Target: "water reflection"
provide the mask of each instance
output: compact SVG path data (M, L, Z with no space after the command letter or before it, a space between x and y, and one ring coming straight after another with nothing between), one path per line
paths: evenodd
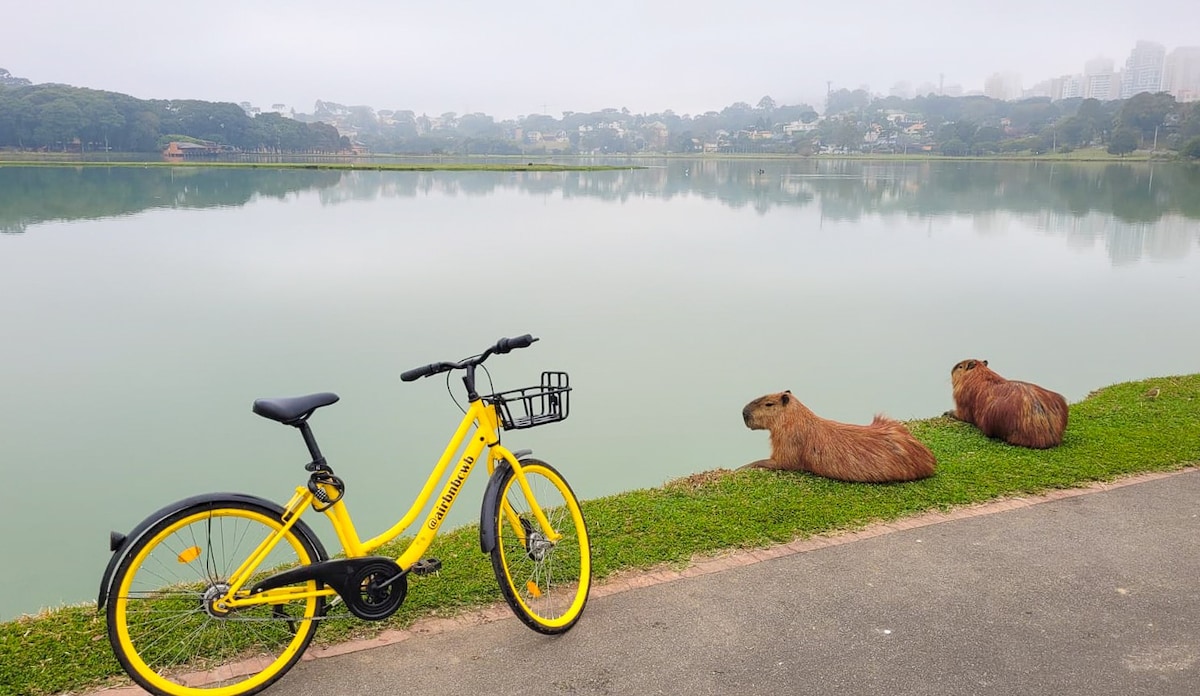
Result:
M775 208L817 206L822 221L856 221L866 217L937 218L966 215L980 234L1002 233L1012 219L1065 239L1071 248L1086 249L1103 242L1112 264L1177 259L1189 254L1200 236L1194 221L1200 218L1200 168L1174 165L963 162L925 162L666 160L637 163L647 168L602 172L402 172L172 168L0 167L0 232L23 233L39 223L126 215L153 208L197 208L241 206L257 198L281 198L315 189L322 204L439 195L483 197L514 190L530 195L598 199L617 203L642 198L672 199L693 196L768 215Z
M1094 213L1113 216L1125 222L1156 222L1168 213L1200 219L1200 168L1173 165L964 162L924 162L668 160L638 169L601 172L409 172L380 174L364 171L161 168L0 167L0 222L6 230L43 221L106 217L159 207L197 208L242 205L256 197L279 197L309 189L321 190L324 203L437 193L483 196L514 189L531 194L593 197L617 202L638 197L672 198L693 195L718 200L734 208L751 206L763 214L778 206L819 205L825 217L850 221L867 215L903 214L920 216L1001 211L1028 213L1047 211L1078 216Z
M321 171L136 167L29 167L0 165L0 233L21 233L40 223L104 218L129 215L156 208L181 208L194 209L242 206L257 198L283 198L301 191L336 186L341 179L340 173Z

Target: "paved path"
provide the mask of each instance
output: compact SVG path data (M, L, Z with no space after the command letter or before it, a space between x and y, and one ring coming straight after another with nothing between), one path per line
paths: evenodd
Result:
M1017 500L944 516L932 515L851 535L706 563L684 572L640 576L598 589L579 624L565 636L550 638L529 631L503 608L458 621L427 624L415 631L393 632L388 645L304 661L267 692L292 696L430 694L777 694L1116 695L1195 696L1200 693L1200 470L1191 470L1088 493L1061 492L1051 501Z

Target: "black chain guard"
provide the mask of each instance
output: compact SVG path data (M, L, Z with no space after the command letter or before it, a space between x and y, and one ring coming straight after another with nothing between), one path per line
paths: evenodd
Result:
M376 621L388 618L402 605L407 593L407 574L390 558L374 556L361 558L330 560L306 565L282 572L263 580L251 589L252 593L283 586L301 583L314 579L331 587L337 592L351 613L364 620Z

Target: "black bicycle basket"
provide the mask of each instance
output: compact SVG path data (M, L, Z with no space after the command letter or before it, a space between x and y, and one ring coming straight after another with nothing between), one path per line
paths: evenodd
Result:
M507 430L523 429L564 420L569 414L569 378L566 372L542 372L540 385L500 392L482 398L495 406L503 428Z

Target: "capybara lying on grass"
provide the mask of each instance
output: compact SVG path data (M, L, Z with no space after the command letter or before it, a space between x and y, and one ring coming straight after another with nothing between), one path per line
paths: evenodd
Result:
M934 475L936 460L931 451L913 436L901 422L877 414L870 425L847 424L820 418L788 391L756 398L743 409L743 419L751 430L770 430L771 458L757 461L743 467L804 471L836 480L874 483L916 480Z
M1068 419L1068 404L1062 395L1031 383L1005 379L988 367L988 360L967 359L957 363L951 371L955 409L946 414L963 421L974 424L988 437L1001 439L1013 445L1042 449L1060 445Z

